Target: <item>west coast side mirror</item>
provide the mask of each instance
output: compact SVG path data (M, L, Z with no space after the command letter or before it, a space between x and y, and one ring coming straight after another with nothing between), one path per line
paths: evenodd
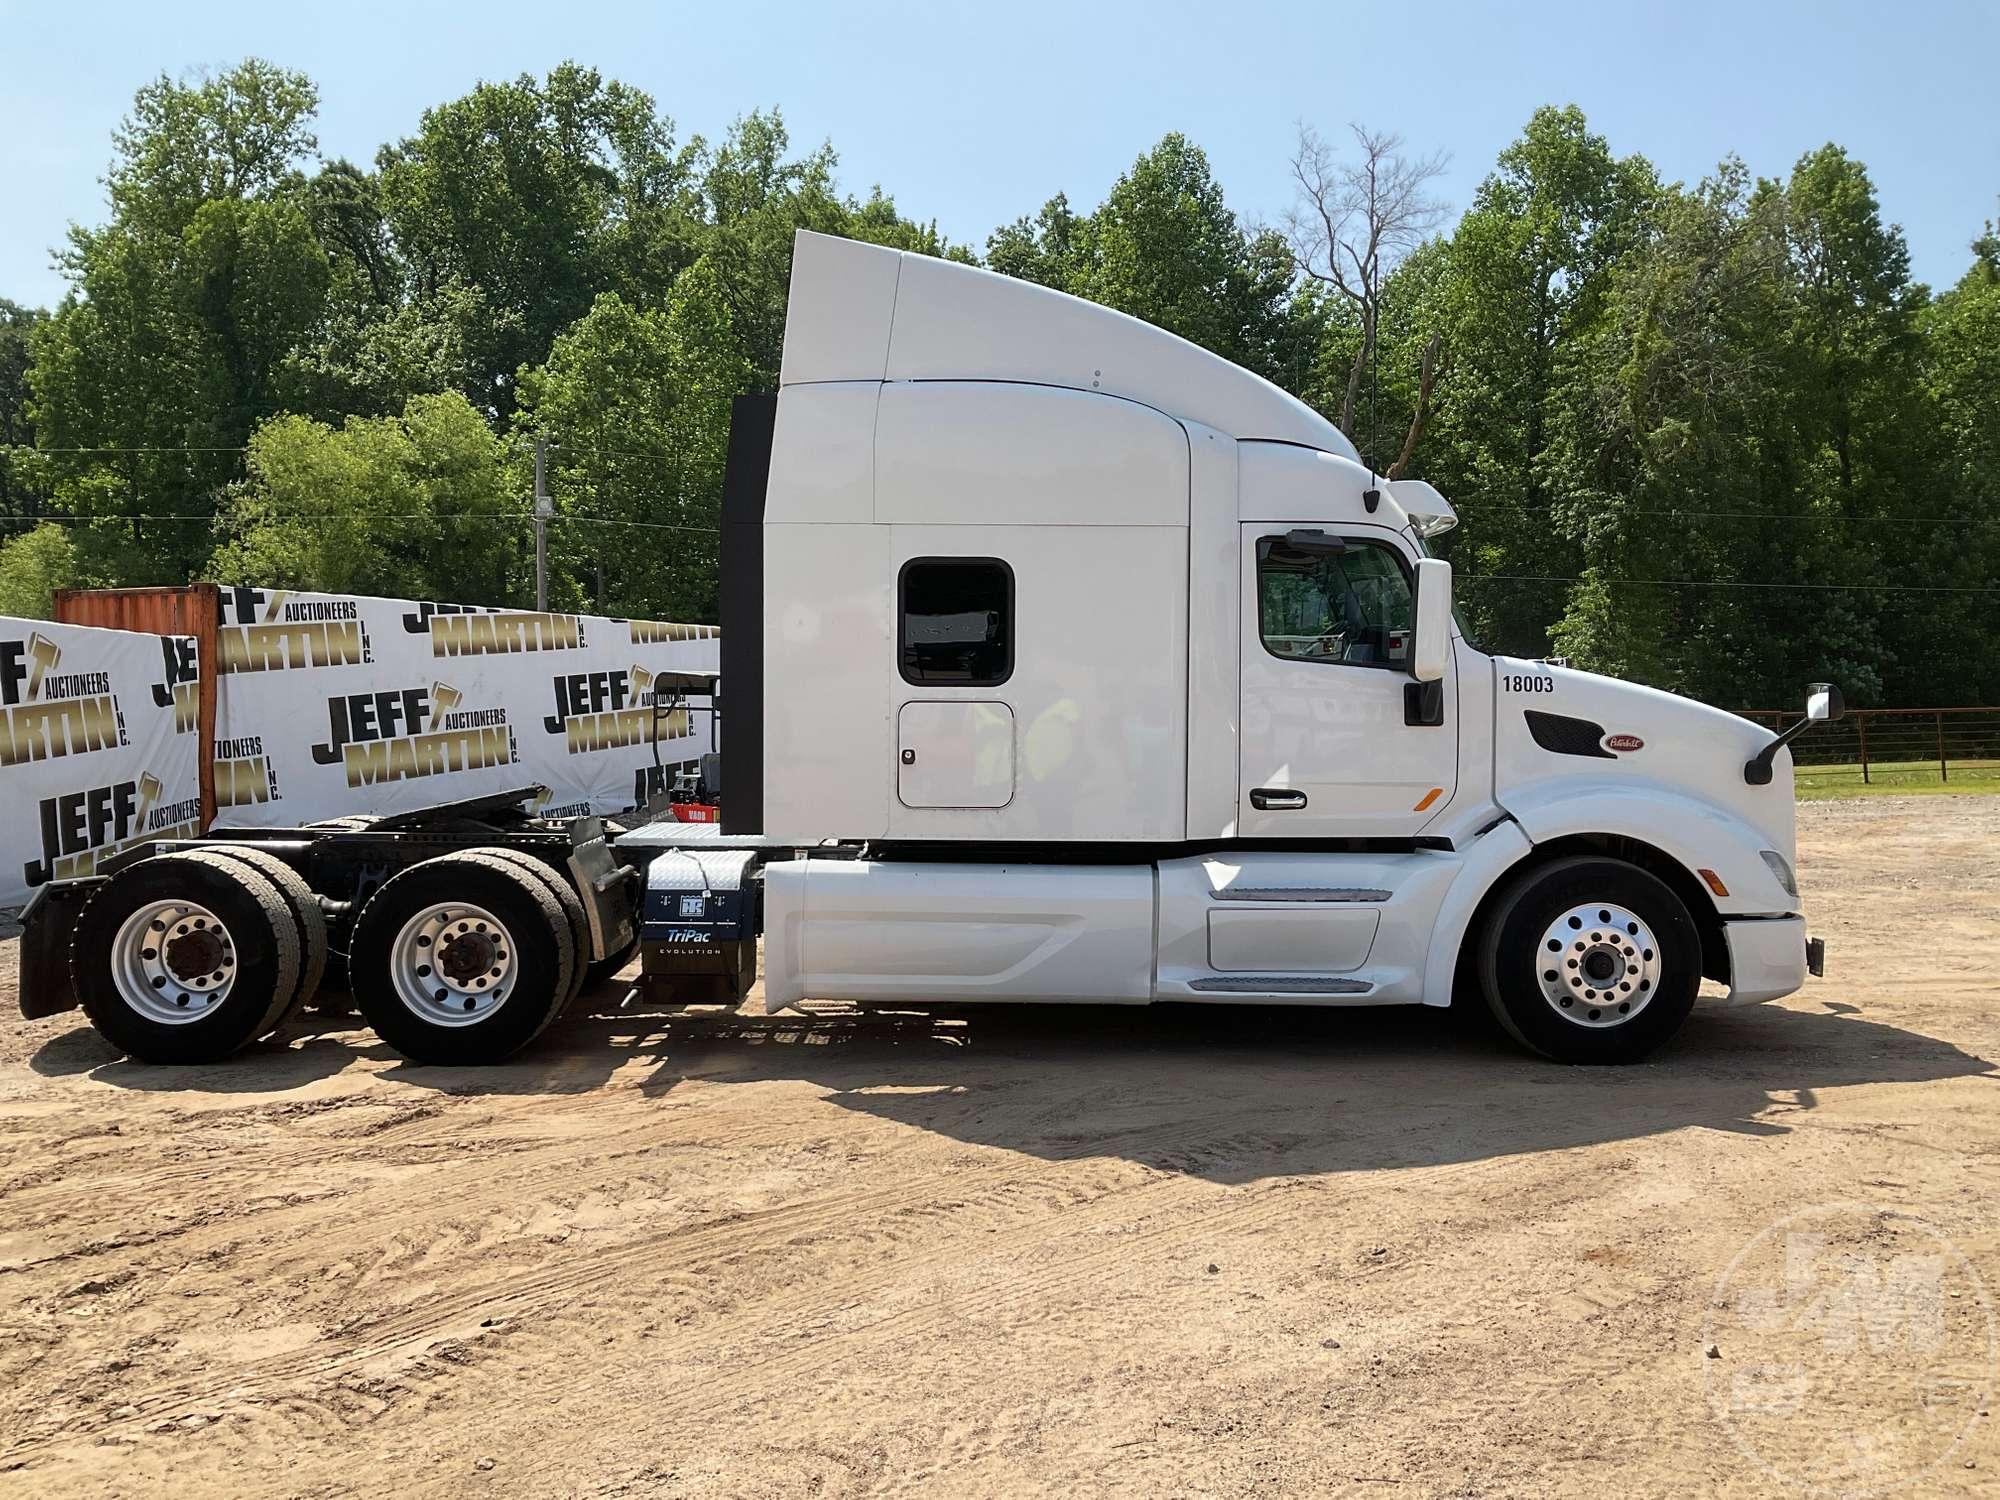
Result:
M1809 684L1805 715L1786 730L1778 734L1754 757L1744 764L1744 779L1748 785L1767 785L1773 780L1773 765L1776 752L1815 724L1841 719L1845 712L1844 700L1838 686L1828 683Z
M1452 571L1450 563L1442 559L1426 558L1416 562L1415 622L1414 639L1410 659L1410 674L1419 683L1437 682L1444 677L1449 658Z

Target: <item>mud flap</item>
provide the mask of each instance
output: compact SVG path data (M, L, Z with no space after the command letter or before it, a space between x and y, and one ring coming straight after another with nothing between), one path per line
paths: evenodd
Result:
M70 964L72 939L78 914L89 897L108 877L96 876L48 884L37 889L22 913L23 930L19 955L18 1005L23 1018L35 1019L77 1008L80 1002L74 986Z
M630 886L638 879L637 873L617 863L611 855L600 818L588 817L571 821L572 853L568 862L572 884L583 904L588 932L590 952L578 955L578 963L599 961L627 950L638 936L632 916L633 902Z

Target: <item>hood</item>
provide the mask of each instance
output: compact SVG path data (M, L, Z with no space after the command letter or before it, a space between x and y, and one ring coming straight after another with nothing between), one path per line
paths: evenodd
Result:
M1494 786L1499 805L1542 799L1560 790L1560 783L1591 783L1603 788L1676 793L1725 811L1757 831L1767 846L1795 863L1795 812L1792 759L1788 750L1778 752L1769 785L1752 786L1745 783L1742 766L1772 739L1772 731L1739 716L1684 697L1605 676L1533 660L1495 656Z

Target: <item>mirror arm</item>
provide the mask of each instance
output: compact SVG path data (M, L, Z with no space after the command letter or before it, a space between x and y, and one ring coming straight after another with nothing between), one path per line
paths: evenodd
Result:
M1745 783L1754 786L1769 785L1773 776L1773 766L1776 753L1795 739L1815 722L1809 717L1801 717L1793 726L1777 735L1753 758L1745 763L1743 772Z
M1773 765L1777 751L1790 743L1815 723L1839 719L1845 712L1844 702L1836 684L1822 682L1810 684L1805 714L1798 722L1779 734L1754 757L1745 763L1743 773L1746 784L1759 786L1770 784L1773 774ZM1821 711L1815 717L1815 707Z

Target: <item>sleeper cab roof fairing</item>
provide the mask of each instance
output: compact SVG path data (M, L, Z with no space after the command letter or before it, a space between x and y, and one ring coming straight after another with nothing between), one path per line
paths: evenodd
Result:
M1240 439L1289 442L1354 460L1358 453L1345 435L1313 409L1269 382L1175 335L1113 310L1043 287L943 259L800 230L796 233L780 386L831 381L991 380L1041 384L1120 396Z

